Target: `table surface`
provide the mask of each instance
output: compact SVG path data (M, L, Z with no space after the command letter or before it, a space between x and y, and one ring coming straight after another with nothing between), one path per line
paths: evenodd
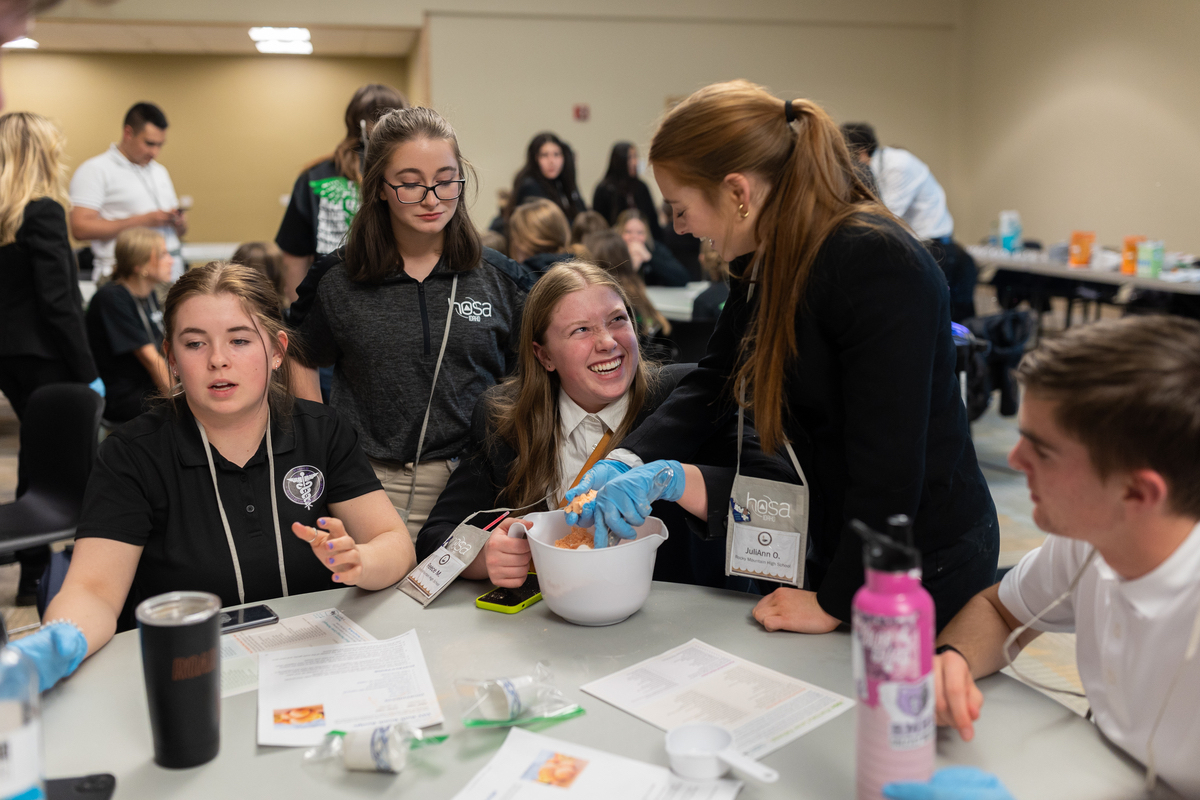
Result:
M652 286L645 287L647 296L654 305L668 320L682 322L691 322L693 309L695 299L712 284L708 281L693 281L684 286L678 287Z
M1131 286L1152 290L1182 294L1200 295L1200 283L1190 282L1175 282L1129 275L1116 271L1105 271L1088 268L1073 268L1044 256L1008 255L997 252L997 248L978 246L971 246L966 248L979 265L1003 269L1085 282L1102 283L1123 286Z
M584 628L565 623L542 602L512 616L475 609L473 601L487 586L460 580L426 609L393 588L373 593L347 588L274 600L270 604L282 618L336 606L381 640L416 628L452 737L442 745L414 751L403 774L349 773L335 783L302 766L303 748L260 747L256 743L256 691L223 700L220 754L213 762L190 770L170 771L154 765L137 632L120 634L70 678L44 695L44 732L48 777L110 772L117 777L116 798L206 798L236 796L354 798L400 795L449 799L491 758L506 734L502 731L462 731L452 682L457 677L523 674L538 660L548 661L563 692L586 709L586 715L544 729L546 735L665 766L663 732L578 690L580 686L695 638L778 671L853 697L849 635L841 632L818 636L764 632L749 615L756 598L738 593L657 582L644 608L624 623L605 628ZM1018 799L1126 799L1142 795L1143 769L1104 741L1094 726L1057 703L1005 675L995 675L981 682L986 701L974 742L964 743L946 729L939 732L938 763L975 765L998 774ZM762 759L782 774L779 783L767 786L748 781L739 798L851 798L854 792L855 713L852 709ZM1175 797L1163 788L1155 796Z

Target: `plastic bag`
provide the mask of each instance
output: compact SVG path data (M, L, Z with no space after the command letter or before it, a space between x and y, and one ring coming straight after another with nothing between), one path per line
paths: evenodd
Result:
M306 765L334 770L338 767L347 770L398 773L405 767L409 750L429 744L437 744L449 737L444 735L426 736L418 729L403 723L366 730L345 732L333 731L326 735L321 744L306 751L303 757Z
M554 683L552 672L546 662L538 662L532 675L486 679L460 678L454 682L463 706L462 721L465 727L505 727L545 721L558 721L584 714L583 708L567 699Z

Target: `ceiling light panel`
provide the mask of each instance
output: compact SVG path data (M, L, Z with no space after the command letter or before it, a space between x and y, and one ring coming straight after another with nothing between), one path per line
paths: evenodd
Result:
M297 27L252 27L249 31L250 38L257 42L266 41L283 41L306 42L311 40L310 32L307 28Z

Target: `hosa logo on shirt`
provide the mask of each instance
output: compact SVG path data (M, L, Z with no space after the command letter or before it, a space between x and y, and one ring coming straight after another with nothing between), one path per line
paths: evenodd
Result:
M288 472L283 481L283 489L286 496L293 502L311 510L313 505L323 494L325 486L325 479L322 472L314 467L305 465L295 467Z
M485 317L491 318L492 314L492 304L489 302L481 302L469 297L462 301L454 303L457 313L469 321L474 322L479 322Z
M791 513L790 503L773 501L768 495L761 498L754 498L747 493L745 506L754 515L760 518L764 517L771 519L778 517L791 518Z

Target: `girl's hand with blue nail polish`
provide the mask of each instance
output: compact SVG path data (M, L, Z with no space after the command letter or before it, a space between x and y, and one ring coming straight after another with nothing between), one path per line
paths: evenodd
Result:
M320 528L316 528L294 523L292 527L293 533L311 547L318 559L332 572L334 581L347 585L356 585L362 574L363 568L361 554L355 541L346 531L344 525L338 518L324 517L317 521Z

